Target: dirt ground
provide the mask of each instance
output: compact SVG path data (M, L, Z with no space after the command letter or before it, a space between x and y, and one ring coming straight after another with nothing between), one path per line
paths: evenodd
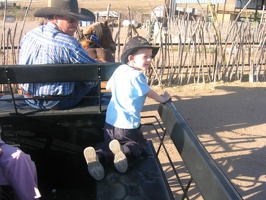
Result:
M201 84L167 88L152 87L158 92L161 93L165 90L171 93L173 103L199 138L204 146L236 188L244 199L255 200L261 200L266 198L266 138L265 134L266 122L266 105L265 101L266 95L266 83L245 83L235 82L225 84L221 83ZM167 162L166 156L161 156L160 160L165 167L168 178L172 180L170 183L177 200L180 199L180 187L178 183L173 181L174 177L169 168L166 164ZM142 116L156 115L159 119L157 112L158 104L148 98ZM177 165L182 168L184 167L177 155L178 155L173 146L170 140L166 138L167 147L171 155L176 159ZM196 188L192 186L190 193L192 199L202 199L198 193ZM156 144L155 133L148 131L146 137L152 138ZM182 179L187 182L188 176L181 174Z

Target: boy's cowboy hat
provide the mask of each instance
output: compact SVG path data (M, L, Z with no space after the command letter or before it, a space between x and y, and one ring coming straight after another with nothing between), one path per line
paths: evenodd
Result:
M128 56L134 54L138 49L143 48L151 48L152 50L152 58L154 58L157 53L159 49L159 47L155 47L150 44L146 39L140 36L136 36L132 38L126 43L126 44L124 48L123 52L121 56L121 62L123 63L127 63L128 61Z
M90 11L84 8L80 8L82 9L79 11L78 4L77 0L48 0L48 7L45 7L40 9L35 12L34 16L37 17L42 17L47 18L47 17L55 15L62 16L70 18L74 18L78 20L91 21L95 21L95 15Z

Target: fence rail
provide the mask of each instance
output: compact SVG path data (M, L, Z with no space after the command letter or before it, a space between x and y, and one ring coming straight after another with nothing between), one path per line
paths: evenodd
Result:
M148 27L147 30L153 30L150 34L149 38L152 43L161 47L150 69L147 73L147 76L151 85L183 85L191 83L204 83L221 81L226 82L237 81L261 82L266 80L265 63L265 46L266 36L265 34L266 24L262 22L207 22L200 18L196 21L191 21L187 19L178 18L168 19L167 27L163 27L163 23L155 22ZM0 57L2 65L11 64L16 64L18 59L19 50L15 32L9 28L2 36ZM123 43L119 43L115 61L120 62L120 56ZM116 38L123 37L118 34ZM135 32L131 31L132 35Z
M168 26L166 27L159 23L156 25L159 26L158 31L153 34L152 40L155 44L159 42L160 48L159 56L156 57L153 67L149 74L151 84L168 85L176 84L181 85L192 83L201 83L222 81L229 82L237 80L242 81L248 81L252 82L265 81L265 42L266 38L265 34L265 23L251 22L206 22L200 18L196 21L191 21L183 19L168 20Z

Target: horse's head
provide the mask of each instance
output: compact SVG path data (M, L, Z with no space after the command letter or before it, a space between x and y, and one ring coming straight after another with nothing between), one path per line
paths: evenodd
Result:
M112 53L114 53L116 49L116 45L115 42L112 37L112 33L109 26L108 27L107 21L103 22L96 22L91 25L85 30L83 32L84 37L81 43L84 49L85 48L102 48L107 50L111 52ZM94 35L94 33L97 37L95 39Z

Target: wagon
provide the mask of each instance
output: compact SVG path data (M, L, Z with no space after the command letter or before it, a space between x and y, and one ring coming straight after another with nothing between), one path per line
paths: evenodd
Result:
M105 120L105 113L111 94L102 87L102 82L107 81L120 63L98 63L96 64L72 64L50 65L12 65L0 66L0 83L8 87L2 87L0 103L0 124L3 130L2 137L7 143L17 146L30 155L37 167L39 188L43 199L47 200L54 199L73 199L77 200L90 199L108 200L121 199L143 199L162 200L175 199L170 185L178 185L182 194L182 199L189 199L190 184L194 182L201 196L205 199L216 200L243 199L203 146L187 123L171 101L158 105L159 120L156 116L147 116L142 118L152 118L155 123L141 124L147 127L149 131L155 131L159 144L156 148L148 137L145 152L139 159L129 159L129 167L127 173L121 174L116 171L112 165L105 166L106 174L104 180L96 181L89 175L83 153L84 147L93 146L103 141L103 127ZM22 83L63 82L94 81L99 83L98 91L90 96L84 96L81 104L71 109L63 110L51 110L47 111L35 110L25 104L23 96L14 92L14 85ZM177 171L177 167L170 157L164 141L166 136L170 137L190 176L189 182L183 183ZM169 160L167 166L174 170L175 180L169 180L165 173L158 157L163 150ZM12 199L12 188L8 186L1 186L1 195L8 194L6 199Z

